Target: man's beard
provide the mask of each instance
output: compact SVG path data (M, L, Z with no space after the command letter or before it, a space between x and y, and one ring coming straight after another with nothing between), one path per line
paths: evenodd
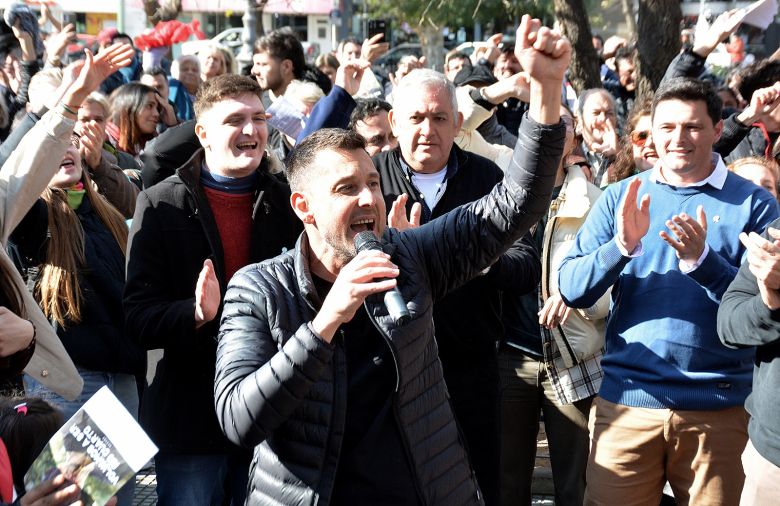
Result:
M356 255L356 250L353 244L348 243L341 237L326 231L323 235L323 240L332 250L335 258L344 265L350 262Z

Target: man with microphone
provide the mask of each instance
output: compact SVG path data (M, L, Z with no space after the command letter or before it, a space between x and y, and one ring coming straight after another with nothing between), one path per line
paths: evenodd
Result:
M560 87L572 51L568 41L526 16L518 32L517 55L532 79L529 117L523 122L513 160L504 180L483 198L417 228L400 231L386 227L386 211L378 174L359 135L341 130L319 130L297 146L287 163L292 206L306 229L294 250L271 260L244 268L233 278L226 296L218 344L215 386L216 411L224 433L235 443L255 448L246 504L484 504L451 410L432 327L432 303L486 269L539 219L548 205L566 131L559 119ZM409 312L408 320L388 314L383 292L397 288ZM368 230L380 239L380 249L368 247L356 254L355 236Z

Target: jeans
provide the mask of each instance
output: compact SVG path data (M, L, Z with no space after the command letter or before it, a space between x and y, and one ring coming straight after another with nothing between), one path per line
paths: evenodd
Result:
M248 481L248 459L244 456L222 454L206 455L173 454L159 452L155 458L155 464L157 476L157 486L158 506L221 506L227 489L231 497L230 505L235 506L242 506L245 500Z
M558 405L544 364L505 344L499 351L499 372L501 380L501 460L501 506L531 505L531 486L536 454L540 415L544 415L545 430L548 439L555 494L555 505L581 505L583 500L587 459L589 450L588 412L593 398L584 399L569 405Z
M79 372L84 382L84 386L80 395L75 400L70 401L49 390L29 376L25 374L24 379L25 392L28 397L38 397L48 402L60 411L63 416L63 421L70 419L83 405L93 395L104 386L108 386L132 416L137 419L139 401L135 377L129 374L111 373L86 370L79 368ZM135 476L132 476L128 481L116 494L118 501L116 506L132 506L135 486Z

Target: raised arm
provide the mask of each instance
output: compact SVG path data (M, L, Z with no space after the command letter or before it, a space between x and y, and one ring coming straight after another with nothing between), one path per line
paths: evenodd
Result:
M512 159L502 181L486 196L466 206L454 210L422 227L406 232L422 251L429 273L435 273L431 278L433 294L437 298L465 282L490 265L537 222L548 208L557 167L562 154L565 132L560 122L561 84L570 59L571 49L568 40L525 15L517 34L516 53L523 67L530 77L530 106L528 115L522 123Z

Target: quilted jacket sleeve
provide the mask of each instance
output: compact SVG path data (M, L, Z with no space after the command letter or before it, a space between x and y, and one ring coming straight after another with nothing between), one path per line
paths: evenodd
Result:
M272 434L274 430L285 422L301 404L312 386L322 375L332 358L334 347L320 338L306 323L297 328L283 344L279 345L272 334L267 309L269 299L285 297L286 293L282 289L271 292L262 280L259 266L251 266L236 274L231 281L226 294L217 350L215 389L215 406L219 422L225 434L232 442L247 447L254 447ZM287 315L285 308L274 311L280 319Z

